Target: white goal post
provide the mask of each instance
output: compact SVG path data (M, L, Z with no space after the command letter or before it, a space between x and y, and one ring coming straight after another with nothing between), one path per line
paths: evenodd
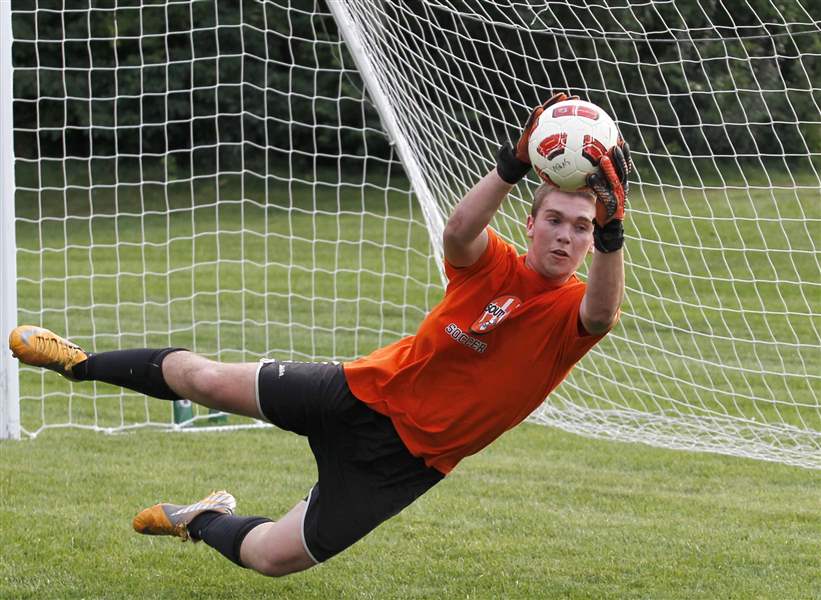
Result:
M14 218L14 162L12 134L12 68L11 51L12 45L10 3L0 1L0 333L10 331L17 323L16 284L16 250ZM0 354L0 439L15 439L20 437L19 388L17 361L6 351Z
M620 322L531 417L531 421L591 436L821 468L821 265L817 240L821 216L821 13L802 0L698 3L475 0L287 0L33 3L0 3L3 46L0 51L2 192L0 325L24 322L50 326L93 352L137 346L184 346L222 360L292 359L347 360L411 333L442 294L441 230L450 210L469 187L491 167L498 142L514 134L532 106L561 89L602 105L616 120L636 159L626 225L627 292ZM150 426L194 430L198 424L245 426L254 424L173 406L99 384L70 384L40 370L17 368L6 353L0 361L0 437L33 436L56 426L113 431ZM530 177L517 187L492 224L501 235L525 251L523 224L537 179Z

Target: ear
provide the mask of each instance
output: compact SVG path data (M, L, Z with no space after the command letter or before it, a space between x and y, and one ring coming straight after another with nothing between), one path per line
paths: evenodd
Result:
M532 214L528 214L526 224L526 237L532 240L533 236L533 231L535 223L534 219Z

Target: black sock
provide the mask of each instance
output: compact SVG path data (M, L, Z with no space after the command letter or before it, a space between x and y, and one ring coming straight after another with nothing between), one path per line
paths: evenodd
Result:
M188 530L192 539L200 539L239 566L244 567L240 559L240 549L242 542L248 533L258 525L273 521L263 517L242 517L224 514L214 511L206 511L195 517L188 526Z
M72 375L78 380L97 380L123 387L160 399L177 400L181 398L166 383L163 377L161 368L162 362L167 355L183 348L166 348L162 349L143 349L115 351L91 354L87 360L77 364L72 369Z

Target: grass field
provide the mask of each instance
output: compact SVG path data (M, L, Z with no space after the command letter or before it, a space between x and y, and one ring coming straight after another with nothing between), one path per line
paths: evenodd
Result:
M313 484L314 470L306 443L273 430L175 435L151 430L112 436L80 431L44 431L34 440L0 443L0 598L259 598L452 598L821 598L821 472L762 462L586 439L543 427L525 424L464 465L408 511L329 564L289 579L272 581L236 569L206 548L132 535L129 520L141 507L159 500L185 501L223 485L238 495L241 513L275 516L289 508ZM178 185L108 188L18 194L19 318L53 327L92 350L143 345L183 345L226 360L253 360L262 355L348 359L410 332L442 293L421 216L406 192L272 185L231 179ZM818 404L818 270L811 224L821 218L817 188L760 190L663 190L649 186L634 192L630 222L628 291L622 323L553 395L555 405L634 415L640 410L699 423L705 440L728 418L739 418L732 443L771 443L775 453L796 449L821 455L821 411ZM71 385L52 374L25 370L21 376L22 422L27 433L64 422L106 428L170 420L170 404L121 394L108 385ZM522 207L513 205L495 225L518 242ZM651 423L640 430L648 442L658 433ZM771 433L772 426L788 426L788 436Z
M205 546L140 536L130 531L130 520L142 507L160 500L186 501L222 485L237 495L239 513L275 516L290 507L312 484L315 471L306 442L296 436L274 430L193 434L146 432L111 436L75 431L50 432L34 440L0 444L0 598L292 598L296 599L363 598L575 598L800 599L821 597L821 472L736 458L653 449L644 446L590 440L535 425L523 425L462 466L418 502L341 555L318 568L280 580L267 579L236 567Z

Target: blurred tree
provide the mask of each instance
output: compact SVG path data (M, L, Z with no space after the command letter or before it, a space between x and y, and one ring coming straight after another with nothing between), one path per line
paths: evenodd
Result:
M287 154L289 165L313 164L318 157L363 156L386 158L391 151L374 108L363 100L363 84L323 2L314 0L226 3L93 2L96 11L45 0L34 6L30 0L13 0L16 152L19 157L107 157L132 154L166 155L172 164L220 160L223 168L237 167L248 159L247 143L269 149L269 161L276 167ZM804 58L821 56L819 25L799 2L750 0L741 5L720 0L686 3L592 4L584 11L576 4L477 3L470 0L450 0L440 4L411 0L384 6L389 15L379 26L392 28L419 52L443 51L434 60L454 75L415 81L411 93L447 95L453 118L471 124L487 118L472 108L477 92L511 100L500 107L495 123L515 122L552 89L570 89L600 104L623 121L623 133L637 149L660 156L709 157L768 154L806 154L821 144L819 128L808 123L808 115L818 115L813 83L821 79L821 61ZM465 62L487 67L480 76L461 70ZM194 161L193 150L219 145L220 151L201 152ZM490 19L505 26L490 28ZM511 50L500 58L499 48Z

